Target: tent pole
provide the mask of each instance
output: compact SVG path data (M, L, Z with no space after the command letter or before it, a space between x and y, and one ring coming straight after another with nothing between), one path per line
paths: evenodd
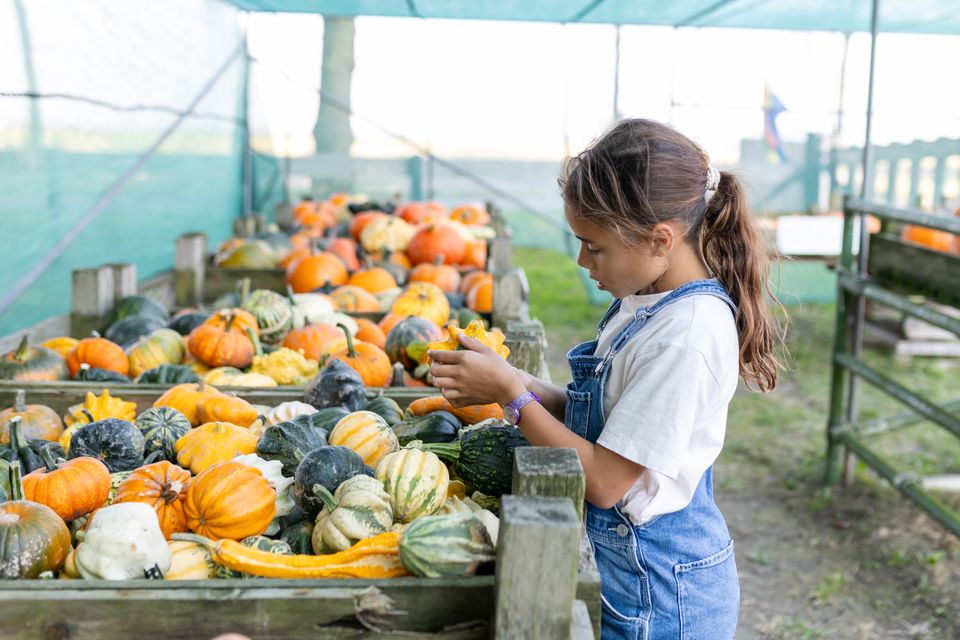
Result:
M243 114L243 129L242 133L243 143L242 174L242 216L246 217L252 214L253 189L252 162L252 156L249 119L250 115L249 103L251 58L249 51L247 32L247 27L245 24L243 40L244 61L243 94L242 110Z
M620 72L621 50L621 25L617 24L615 27L615 55L614 78L613 103L613 122L615 123L619 121L621 117L621 113L619 109L619 90Z
M872 122L879 10L879 0L873 0L871 16L871 39L865 136L862 157L863 175L860 196L864 201L870 198L873 192L873 172ZM862 354L864 326L866 309L866 298L859 294L851 294L850 300L853 304L847 307L854 309L851 331L852 353L853 357L859 359ZM861 276L866 273L869 254L869 241L867 225L868 217L866 213L859 213L859 239L858 272ZM859 377L851 371L846 416L848 423L856 422L858 418L857 402L859 387ZM843 478L844 485L852 483L855 466L853 452L845 448Z

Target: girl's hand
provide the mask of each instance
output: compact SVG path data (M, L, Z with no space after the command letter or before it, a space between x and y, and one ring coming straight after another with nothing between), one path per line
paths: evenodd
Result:
M496 403L505 405L524 392L526 387L514 368L490 348L479 341L460 333L458 339L464 350L454 351L429 351L428 355L433 361L431 372L433 376L433 384L440 389L444 397L455 406Z

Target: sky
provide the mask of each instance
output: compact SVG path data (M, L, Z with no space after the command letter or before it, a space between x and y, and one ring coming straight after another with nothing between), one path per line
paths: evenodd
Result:
M567 152L576 152L604 130L614 118L615 30L614 26L364 17L356 19L355 62L352 91L354 154L374 157L411 155L411 149L379 131L381 127L408 137L443 157L557 160ZM719 164L737 161L741 138L761 138L763 89L766 81L788 109L777 121L784 140L802 142L810 131L830 137L836 133L845 42L842 33L626 26L621 28L619 114L666 120L698 141ZM260 145L270 145L277 154L306 155L312 148L311 133L317 107L323 19L312 15L254 14L248 16L250 50L255 59L252 76L257 97L252 113ZM878 41L873 138L876 144L960 137L960 88L945 62L960 59L960 36L882 34ZM853 34L848 42L839 145L860 145L864 137L869 63L869 34Z

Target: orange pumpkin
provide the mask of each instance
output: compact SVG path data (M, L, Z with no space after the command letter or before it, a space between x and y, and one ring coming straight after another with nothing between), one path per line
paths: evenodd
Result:
M248 536L262 534L270 524L276 513L276 494L268 481L258 469L239 462L227 461L209 467L191 481L184 506L184 512L188 529L213 540L226 539L240 540Z
M214 387L201 382L199 383L187 383L174 386L162 394L154 403L155 407L164 406L174 408L184 415L194 427L202 423L199 418L199 405L205 399L221 395L221 392Z
M457 264L461 262L466 249L466 242L460 234L453 226L441 222L422 227L412 238L406 252L411 261L414 265L422 263L434 263L441 255L443 262L449 264Z
M258 437L248 429L226 422L211 422L191 430L175 442L174 447L179 465L197 474L214 465L240 455L255 453Z
M350 277L349 285L356 286L372 294L375 294L398 286L397 281L387 269L380 267L371 268L359 270Z
M294 330L287 334L283 342L283 346L295 351L301 350L306 358L319 362L326 347L329 343L343 337L340 329L333 325L322 323L308 325L300 329Z
M458 291L463 294L466 295L473 286L486 279L493 280L493 275L485 271L480 270L470 271L470 272L463 276Z
M355 337L359 340L373 344L381 349L385 349L386 339L386 335L378 324L366 318L357 318L357 322L359 327Z
M344 264L349 271L355 271L361 267L357 255L357 245L351 238L333 238L325 243L325 250L335 255L342 260Z
M377 324L386 336L395 325L408 316L403 314L393 313L392 312L386 314Z
M450 215L450 219L466 225L484 225L489 223L491 219L489 214L484 207L474 205L463 205L454 209Z
M342 260L334 254L327 252L321 252L304 258L293 264L288 268L286 280L296 293L310 292L328 284L335 286L346 284L348 280L347 270Z
M313 249L309 246L303 246L301 247L295 248L291 251L278 262L278 266L286 270L290 271L297 262L313 254Z
M191 478L190 472L167 461L160 461L142 467L134 471L119 485L113 503L134 502L142 502L150 505L156 511L161 530L168 541L172 533L188 532L184 507Z
M493 278L487 280L483 280L474 285L467 294L466 299L466 303L468 308L479 313L492 312L493 294Z
M346 326L339 323L339 326L344 333L347 344L346 349L335 354L332 358L344 362L359 374L365 385L375 387L387 386L390 380L392 370L389 359L385 352L374 344L354 340Z
M449 302L441 289L432 283L424 282L415 282L408 285L395 301L390 310L390 314L398 314L403 317L414 315L429 319L439 326L445 325L450 315L450 309Z
M429 282L437 285L440 289L446 293L455 293L459 286L461 279L459 271L453 266L443 264L442 257L438 257L434 264L424 263L419 264L412 269L409 274L409 282Z
M258 411L247 401L232 394L222 393L217 395L204 398L198 403L198 418L201 423L218 422L227 422L243 427L248 427L258 419Z
M400 205L393 213L412 225L418 225L432 222L447 215L448 211L446 207L436 202L423 203L419 202L413 202Z
M35 470L23 477L24 496L28 500L46 505L67 522L87 514L104 505L109 495L111 483L110 472L104 463L97 458L84 456L65 461L54 461L49 451L44 451L45 466Z
M364 289L353 285L344 285L332 291L330 295L338 310L346 312L375 312L379 310L379 304L376 298L370 293Z
M906 225L903 230L902 235L903 239L913 243L918 244L937 251L949 253L954 253L958 251L957 239L955 235L949 232L913 225Z
M129 364L125 351L118 345L102 337L90 337L80 340L75 349L67 356L66 361L71 377L75 377L84 363L88 364L92 368L101 368L125 375L129 374Z
M464 267L470 267L480 269L486 269L487 259L487 243L485 239L480 238L471 242L467 242L465 252L460 264Z
M362 232L364 227L375 220L385 217L387 214L380 211L367 211L356 214L352 219L349 225L349 231L355 242L360 242Z
M252 364L255 348L246 331L248 328L257 334L257 321L249 312L239 309L220 310L201 325L192 330L187 339L187 349L200 361L212 367L230 366L240 368L244 368Z
M42 405L25 403L25 390L16 390L14 403L12 407L0 411L0 444L10 444L10 426L14 417L20 417L22 432L27 440L39 439L56 442L60 437L63 431L63 425L60 417L52 408Z
M412 266L411 262L404 251L372 251L367 254L375 265L383 265L387 264L394 265L401 267L405 270L409 270Z

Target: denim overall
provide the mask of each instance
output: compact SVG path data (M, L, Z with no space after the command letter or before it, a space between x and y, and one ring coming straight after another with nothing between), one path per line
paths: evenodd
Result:
M712 467L705 471L689 505L677 512L656 516L641 525L634 525L618 506L604 510L587 503L586 528L595 552L601 578L602 612L602 639L659 640L726 640L734 637L739 609L739 584L731 539L724 519L713 500ZM668 305L691 295L711 295L722 299L734 312L736 307L723 288L714 279L687 282L651 306L639 308L633 321L614 337L606 357L594 356L597 340L577 345L567 355L574 380L568 385L565 424L572 431L592 442L597 442L604 425L603 395L611 358L644 326L648 318ZM617 298L598 325L600 333L621 306Z

